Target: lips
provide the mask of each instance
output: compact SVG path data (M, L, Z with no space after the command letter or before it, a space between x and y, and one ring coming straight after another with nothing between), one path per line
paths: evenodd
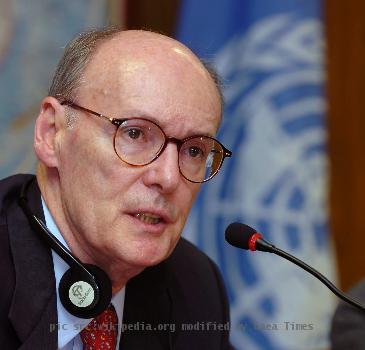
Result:
M155 225L163 221L163 218L157 215L150 213L138 213L134 214L134 217L143 222L143 223Z
M173 212L165 208L163 209L140 207L141 208L136 208L132 210L125 212L136 221L146 226L149 226L150 228L155 227L155 228L165 226L174 223L176 219L176 214Z

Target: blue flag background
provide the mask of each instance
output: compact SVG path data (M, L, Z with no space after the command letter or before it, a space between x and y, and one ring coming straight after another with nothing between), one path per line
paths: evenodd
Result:
M221 174L203 187L189 220L184 234L204 250L219 264L225 279L231 304L232 342L237 349L254 350L258 349L277 350L319 349L328 346L328 332L335 301L330 292L310 275L291 264L271 254L243 252L224 243L224 232L227 225L234 221L244 222L264 233L265 237L279 247L290 252L316 267L331 279L335 279L334 262L327 227L327 179L325 99L324 88L324 50L321 0L284 0L271 2L262 0L183 0L177 37L190 47L201 57L212 63L222 77L226 103L224 121L218 137L233 153L233 157L227 161Z

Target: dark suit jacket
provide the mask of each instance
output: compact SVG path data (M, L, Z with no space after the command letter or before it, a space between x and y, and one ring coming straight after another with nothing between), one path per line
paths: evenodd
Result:
M219 272L211 260L186 240L181 239L172 255L164 262L154 267L148 268L127 283L123 323L132 328L122 334L120 348L124 350L159 349L229 349L228 330L217 330L228 326L228 306L224 288ZM57 349L57 330L51 331L52 325L57 324L57 315L55 281L51 251L41 238L30 227L26 217L18 204L19 193L24 183L33 177L29 175L16 175L0 181L0 349L44 350ZM35 179L27 191L28 203L33 212L44 221L39 189ZM163 330L163 324L170 324L172 328ZM210 330L203 329L209 326Z
M365 350L365 312L358 309L342 301L337 308L333 318L330 337L332 350ZM353 288L350 290L349 294L356 300L365 305L365 278Z

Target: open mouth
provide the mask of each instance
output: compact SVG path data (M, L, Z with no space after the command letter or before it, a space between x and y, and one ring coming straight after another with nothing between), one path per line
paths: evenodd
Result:
M163 221L161 217L153 214L147 213L138 213L133 216L144 223L156 225L157 224Z

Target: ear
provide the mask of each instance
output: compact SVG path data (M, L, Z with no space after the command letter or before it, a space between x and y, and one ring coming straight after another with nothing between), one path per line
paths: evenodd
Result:
M41 109L35 124L34 139L34 149L38 159L48 167L58 167L58 158L56 146L56 136L61 127L59 116L64 115L64 108L57 99L49 96L44 98L41 104Z

